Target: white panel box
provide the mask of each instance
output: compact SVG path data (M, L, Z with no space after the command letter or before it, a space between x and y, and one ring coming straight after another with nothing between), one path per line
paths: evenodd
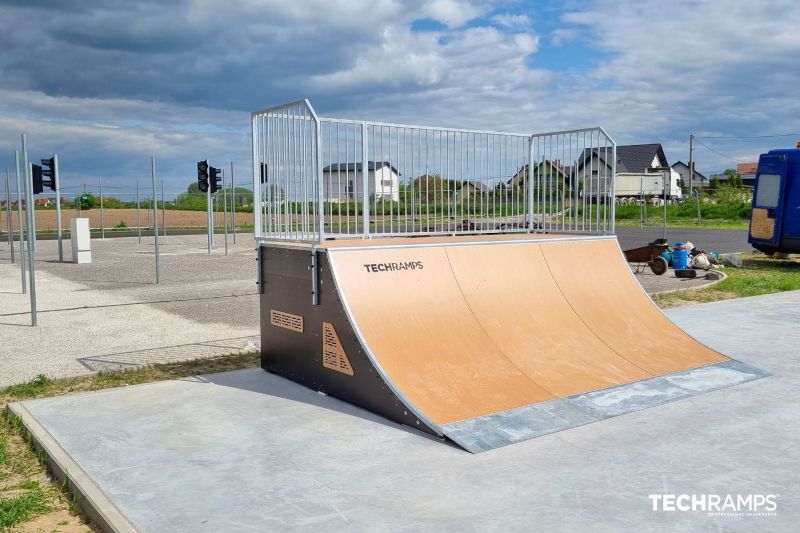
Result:
M86 264L91 263L90 227L88 218L73 218L71 221L70 229L73 263Z

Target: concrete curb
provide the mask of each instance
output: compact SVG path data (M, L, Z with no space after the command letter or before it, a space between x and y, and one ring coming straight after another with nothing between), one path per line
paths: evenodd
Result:
M20 420L26 432L30 437L35 449L43 453L55 478L64 483L67 489L84 512L92 522L105 532L136 533L136 529L123 514L99 488L84 471L35 418L22 403L14 403L7 406L7 411L12 415Z
M694 291L708 288L721 282L729 277L723 272L719 270L713 270L723 276L719 279L713 280L706 284L693 286L684 288L673 289L648 293L651 297L657 295L662 295L680 292L685 291Z

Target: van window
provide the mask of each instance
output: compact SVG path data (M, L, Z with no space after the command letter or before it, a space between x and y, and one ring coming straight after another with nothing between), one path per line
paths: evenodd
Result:
M781 178L779 174L759 174L758 181L756 199L756 206L765 207L769 208L778 206Z

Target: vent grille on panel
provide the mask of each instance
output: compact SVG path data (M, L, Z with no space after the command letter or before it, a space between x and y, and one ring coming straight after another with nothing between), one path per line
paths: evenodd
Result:
M272 325L297 332L302 333L304 330L304 322L302 316L275 310L270 310L270 321Z
M322 341L323 355L323 366L330 369L352 376L354 372L347 356L343 349L336 332L332 324L324 321L323 326L323 337Z

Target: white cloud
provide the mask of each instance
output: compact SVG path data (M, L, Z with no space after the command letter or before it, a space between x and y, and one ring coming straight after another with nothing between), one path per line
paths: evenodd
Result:
M503 27L515 29L524 29L532 27L532 22L529 16L525 14L513 15L515 14L499 14L491 17L492 22Z
M664 142L669 159L685 158L687 134L753 135L796 131L800 108L795 92L800 36L793 21L800 20L800 4L793 2L598 0L568 13L536 12L536 28L553 27L545 36L533 32L532 14L519 4L444 0L310 0L298 3L279 0L230 0L223 10L212 0L191 0L171 5L146 2L104 2L70 10L56 4L47 13L20 6L6 8L7 31L0 35L5 89L0 91L0 153L4 159L18 144L18 131L26 129L37 152L60 151L72 176L133 173L155 151L168 173L189 175L195 159L208 156L248 165L248 111L308 96L322 115L519 131L543 131L602 124L619 142ZM564 68L536 69L531 66L546 46L548 54L564 54ZM763 149L747 141L725 145L721 151L746 158ZM734 163L700 150L698 166L711 167ZM442 23L440 30L414 32L411 24L426 18ZM567 43L587 49L583 58L571 56ZM214 20L214 33L207 34L207 20ZM37 20L41 31L31 31L30 20Z

